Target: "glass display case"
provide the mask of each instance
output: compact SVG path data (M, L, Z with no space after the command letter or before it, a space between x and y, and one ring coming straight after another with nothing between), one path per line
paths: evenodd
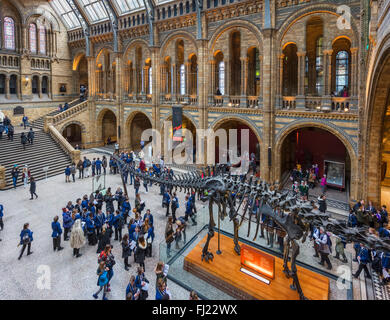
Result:
M345 162L330 160L324 160L324 165L326 176L327 185L329 186L336 187L342 189L346 188L345 187Z

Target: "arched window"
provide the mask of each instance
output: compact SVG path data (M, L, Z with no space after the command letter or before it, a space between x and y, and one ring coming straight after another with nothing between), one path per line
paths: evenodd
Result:
M149 70L149 94L152 94L152 67L150 67Z
M221 95L224 95L225 93L225 66L224 61L221 61L218 66L218 70L219 82L218 84Z
M44 26L40 26L39 29L39 52L42 54L46 54L46 31Z
M11 50L15 50L15 26L14 21L13 19L9 17L5 17L4 20L4 48L7 49Z
M183 63L180 67L180 93L181 95L185 95L186 91L186 87L185 80L186 82L185 75L185 67Z
M349 74L348 76L349 64L349 55L347 51L339 51L336 56L336 68L335 73L336 71L336 92L339 93L344 89L344 86L348 88Z
M30 51L33 53L37 53L37 41L36 32L36 28L35 24L30 24L29 27L29 33L30 47Z

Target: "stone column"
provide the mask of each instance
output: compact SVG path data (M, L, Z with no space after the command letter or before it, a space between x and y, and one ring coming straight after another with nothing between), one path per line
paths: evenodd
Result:
M211 71L210 78L210 87L209 94L213 96L214 96L215 92L216 85L218 88L219 86L219 82L217 86L216 83L216 63L215 59L213 59L209 61L210 71Z
M241 62L241 83L240 88L241 86L240 94L241 92L240 103L240 107L246 107L247 105L247 97L248 77L248 58L246 57L242 57L240 58Z
M186 63L185 64L185 94L186 98L188 98L190 94L190 82L191 84L190 78L191 64L192 63L188 62Z
M324 97L323 97L321 109L329 111L332 110L332 101L331 97L332 83L332 56L333 50L329 49L331 50L325 50L323 51L324 61L324 68L325 72L324 77L324 84L325 88L324 93Z
M6 99L10 99L10 75L7 74L5 78L5 95Z
M177 68L176 64L172 64L171 67L172 86L172 102L176 102L177 100L177 80L178 76L177 72Z
M22 98L22 92L21 88L22 82L22 78L21 76L17 76L16 86L17 94L17 98L21 100Z
M261 55L259 55L260 74L260 78L258 86L258 94L259 108L261 108L263 103L262 98L263 100L263 96L262 89L263 91L262 80L262 76L263 76L262 72L263 64L262 65L263 60L263 56ZM276 90L278 90L277 87Z
M298 81L296 101L296 108L299 109L304 109L305 107L304 85L305 71L305 62L306 52L297 52L298 62Z
M40 75L38 79L38 94L39 98L42 98L42 76Z
M117 52L115 57L115 90L116 100L118 104L122 104L123 94L123 77L122 58L122 53ZM112 83L114 79L111 79L113 80Z
M278 98L278 104L279 108L282 108L283 104L283 63L285 55L284 54L280 54L282 55L279 55L278 64L279 62L279 69L278 76L279 80L278 85L276 90ZM264 77L264 74L263 75Z
M228 57L225 60L224 58L225 72L225 93L223 97L223 104L226 108L227 107L230 101L230 70L231 68Z
M276 56L273 51L275 47L275 41L274 39L275 29L264 29L263 32L264 37L263 48L263 93L263 121L262 140L260 143L260 170L261 178L269 182L272 181L280 180L280 173L277 169L280 164L275 163L274 136L274 128L275 124L274 113L275 89L276 85L277 63L275 60ZM268 152L271 151L271 164L268 160Z
M357 96L358 92L357 87L358 89L358 72L357 67L358 63L357 59L358 55L358 48L352 48L350 49L351 55L351 59L350 72L351 76L350 80L351 88L349 88L350 93L349 91L350 96L355 98Z

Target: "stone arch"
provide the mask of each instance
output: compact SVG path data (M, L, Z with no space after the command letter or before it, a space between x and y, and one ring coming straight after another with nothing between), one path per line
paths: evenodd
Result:
M210 129L217 130L220 126L229 121L238 121L249 127L251 131L255 134L257 141L259 145L260 158L258 160L260 161L260 165L266 163L266 153L263 149L264 145L265 146L263 142L263 138L258 126L251 120L243 116L235 114L227 117L226 115L222 115L214 120L209 126Z
M105 107L99 113L96 120L96 128L97 136L96 136L98 144L99 143L105 143L103 134L103 122L104 116L108 113L106 112L110 112L114 114L116 123L116 135L117 133L118 119L115 111L113 108Z
M28 24L31 19L33 16L37 16L42 17L46 19L50 22L51 29L54 31L61 31L60 26L60 24L56 17L48 10L42 9L44 8L35 7L27 12L24 16L23 21L24 24Z
M86 56L86 52L83 50L78 50L75 54L73 60L72 66L72 70L75 71L78 69L80 60L81 60L83 56Z
M147 113L142 110L132 110L132 111L128 116L125 121L124 144L126 148L129 148L134 150L134 143L132 143L132 134L131 132L133 121L136 117L136 116L141 115L145 117L149 120L151 129L153 126L153 121L151 116Z
M351 162L350 193L350 199L357 199L358 195L358 179L357 175L358 171L358 161L356 152L357 146L348 138L346 134L342 132L334 125L311 119L305 120L295 121L291 124L286 126L278 132L275 138L275 145L273 153L274 172L273 176L275 180L280 180L282 174L281 169L282 163L281 159L282 155L282 147L286 137L295 130L307 127L313 127L322 129L332 134L340 140L344 145L348 153Z
M258 42L260 52L262 52L263 35L256 25L251 22L247 21L239 20L232 20L234 21L227 22L218 27L213 34L210 39L209 44L209 50L212 54L215 51L214 48L215 45L217 40L222 34L231 29L237 28L241 27L247 29L252 32L255 36Z
M338 6L327 3L326 4L322 3L323 4L314 4L296 11L292 14L283 22L278 31L276 39L279 45L289 29L298 21L308 15L323 13L328 13L337 16L341 16L337 12ZM351 26L354 37L353 41L351 43L353 47L359 47L359 34L357 24L354 17L351 14Z
M372 59L374 65L370 68L371 72L367 77L369 85L368 84L366 100L368 106L365 112L365 122L363 136L362 154L365 154L364 161L362 165L363 175L362 177L363 189L362 197L367 198L379 206L381 199L381 168L383 144L382 141L384 133L384 121L387 110L390 104L390 92L388 84L390 83L390 35L388 35L378 47L377 53Z
M181 30L181 31L173 33L166 38L161 45L160 54L160 58L163 62L167 55L168 57L169 55L170 54L166 54L166 52L168 45L172 42L170 41L174 41L179 38L183 38L191 42L196 50L197 53L198 51L198 47L195 39L193 35L190 33L186 31Z
M123 52L124 52L123 57L126 58L128 54L131 50L132 49L138 45L144 46L148 51L151 56L151 52L150 50L148 41L147 41L143 39L135 39L131 41L130 41L125 48Z
M87 129L85 125L81 122L75 120L72 120L68 121L63 124L62 125L59 131L66 139L64 132L66 128L72 125L76 125L80 127L81 129L81 146L85 144L86 143L86 139Z

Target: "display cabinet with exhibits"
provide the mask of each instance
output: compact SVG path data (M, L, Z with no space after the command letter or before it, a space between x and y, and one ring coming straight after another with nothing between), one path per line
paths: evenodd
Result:
M345 163L343 162L331 160L324 160L324 169L325 167L327 185L343 189L345 188Z

